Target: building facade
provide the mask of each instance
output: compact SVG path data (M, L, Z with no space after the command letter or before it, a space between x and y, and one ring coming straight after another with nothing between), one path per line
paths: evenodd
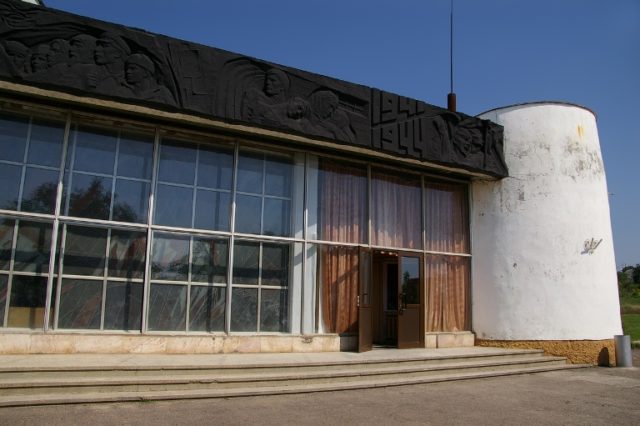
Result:
M11 0L0 0L0 180L4 189L0 198L0 331L6 343L0 350L6 353L69 352L188 352L366 350L374 344L398 347L473 346L475 331L481 342L539 340L521 332L501 334L487 311L519 313L519 308L508 300L482 298L509 282L486 258L490 244L503 247L510 217L490 202L510 181L503 145L509 142L497 117L477 118L439 108L420 101L211 48ZM619 317L600 330L591 352L608 346L619 325ZM476 198L484 208L500 225L476 218ZM556 341L594 339L580 332L560 334ZM593 291L611 294L604 266L604 284ZM525 289L532 274L515 279ZM607 249L599 252L612 254L609 226Z

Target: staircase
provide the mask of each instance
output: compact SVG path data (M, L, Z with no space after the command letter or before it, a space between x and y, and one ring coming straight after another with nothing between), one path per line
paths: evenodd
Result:
M474 347L461 349L413 350L379 349L365 354L347 353L195 355L8 355L0 356L0 407L57 404L162 400L269 395L359 389L429 383L551 371L586 366L566 364L566 358L546 356L540 351Z

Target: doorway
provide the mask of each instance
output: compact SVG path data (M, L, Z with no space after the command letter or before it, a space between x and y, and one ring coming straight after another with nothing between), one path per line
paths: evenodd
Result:
M367 288L371 290L371 295L367 309L368 315L360 317L360 330L361 336L370 335L371 343L376 346L381 347L413 348L424 347L424 318L422 258L421 254L392 251L377 250L372 252L370 266L372 272L362 279L370 282L362 284L362 288ZM361 350L366 350L369 346L364 346Z

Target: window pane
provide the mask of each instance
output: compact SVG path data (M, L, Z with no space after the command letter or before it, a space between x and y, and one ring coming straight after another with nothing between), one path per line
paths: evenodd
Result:
M107 239L107 229L72 226L67 226L63 266L63 274L74 275L104 276L105 259Z
M466 186L457 184L434 183L426 183L425 188L425 194L426 220L425 225L427 250L454 253L469 253L468 225L468 202Z
M6 304L8 288L8 275L0 275L0 327L4 327L4 316Z
M284 236L290 236L290 201L286 200L264 198L264 211L263 218L264 222L262 235Z
M263 154L241 153L239 157L237 183L237 191L262 194L263 180Z
M21 221L18 228L18 232L14 266L14 270L29 272L44 273L48 273L49 258L51 239L51 224Z
M178 141L164 141L160 149L159 180L165 182L179 183L193 185L194 181L196 165L196 156L197 150L196 145Z
M159 184L158 183L156 196L155 219L155 224L168 226L183 227L190 228L192 224L193 189Z
M420 287L419 258L415 257L402 257L401 286L404 303L409 304L420 304Z
M146 233L141 232L118 230L112 230L111 235L109 253L109 268L108 275L111 277L119 277L131 279L139 279L143 278L144 274L146 242Z
M10 262L12 249L12 245L14 225L15 221L8 219L0 219L0 269L5 270L9 270L10 266Z
M112 221L147 223L147 209L150 186L149 182L134 181L117 179L115 189Z
M320 239L329 241L359 243L366 243L367 223L367 170L326 160L321 160L318 182L318 218Z
M21 166L5 164L0 164L0 188L3 188L0 192L0 208L8 210L17 210L18 199L21 176L22 168Z
M120 176L145 179L151 180L153 157L153 136L121 135L118 157L117 175Z
M26 171L25 180L22 197L21 209L22 211L53 214L55 210L55 205L57 189L57 185L59 172L57 171L41 169L37 168L27 167Z
M289 266L289 246L280 244L268 244L266 242L263 246L262 271L262 285L283 286L288 286Z
M102 281L91 281L85 280L63 279L60 294L60 301L58 323L58 328L81 329L99 329L102 303Z
M199 154L198 174L197 185L209 188L231 190L231 182L233 162L233 151L228 149L220 148L215 149L201 146Z
M112 175L114 170L114 165L117 140L117 132L95 128L81 127L75 132L75 156L73 168L78 171L92 172Z
M405 175L398 176L382 173L374 173L372 180L372 244L380 246L417 249L421 247L422 233L420 180L414 177Z
M265 163L266 178L265 187L265 194L270 195L289 198L291 197L291 179L293 168L291 160L276 158L268 158Z
M260 331L265 332L287 332L289 328L288 323L288 290L261 289L261 306Z
M188 276L189 248L189 237L164 235L155 234L153 240L151 275L151 279L157 279L179 281L186 281Z
M467 257L436 255L426 255L427 301L428 305L426 311L427 332L450 331L462 331L471 329L470 271L471 259Z
M192 286L190 294L190 318L189 331L205 331L209 332L216 331L224 331L225 305L225 297L226 293L225 288L208 286Z
M253 196L241 195L236 195L236 212L235 231L242 233L260 234L261 222L261 207L262 198Z
M58 168L60 165L65 123L61 122L34 120L31 131L28 156L28 163L54 167Z
M195 228L228 231L229 227L230 203L230 193L226 193L214 191L202 190L197 190L196 209L194 221L195 221Z
M8 327L31 328L42 328L44 319L44 311L46 295L46 287L47 281L46 277L18 276L13 276L8 319Z
M152 284L150 290L149 304L148 325L149 330L180 331L185 331L186 317L186 306L187 286L181 285L168 285Z
M236 242L234 247L233 278L233 282L237 284L250 284L257 285L258 283L259 271L259 243L243 242Z
M5 115L0 115L0 159L4 160L22 162L24 161L24 154L29 122L28 118Z
M214 239L194 238L193 242L192 267L192 273L191 278L192 282L222 283L226 283L228 247L227 241L220 239Z
M111 201L111 191L112 179L103 177L74 173L73 176L72 189L69 195L69 208L68 215L73 216L108 220Z
M257 289L243 288L233 287L232 293L231 332L257 332Z
M143 296L143 284L116 282L107 282L107 288L105 306L104 329L111 330L140 330L141 324L142 298Z

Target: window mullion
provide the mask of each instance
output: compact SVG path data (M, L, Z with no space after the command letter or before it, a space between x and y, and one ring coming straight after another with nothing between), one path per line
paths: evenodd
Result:
M159 167L160 145L160 130L156 129L154 140L152 172L152 176L148 201L147 232L145 258L145 269L143 287L143 296L141 318L141 333L147 332L147 317L149 309L150 278L151 274L151 263L153 232L152 225L155 207L155 196Z
M231 217L230 222L230 228L231 234L229 238L227 266L228 264L227 277L226 305L225 314L225 325L224 330L228 335L231 331L231 317L233 282L233 257L235 240L236 196L237 180L239 157L239 145L236 143L234 147L234 157L232 175Z
M67 156L68 142L70 137L71 121L71 115L67 114L63 136L63 140L59 171L57 183L57 187L51 238L50 255L47 282L44 315L45 315L43 327L46 333L49 329L49 321L51 309L51 301L53 290L53 286L56 254L58 243L58 238L60 222L59 218L62 201L64 170ZM58 303L55 306L57 312ZM61 270L58 271L60 276ZM55 319L56 313L53 314ZM56 300L58 292L56 292ZM57 279L59 288L59 281Z

